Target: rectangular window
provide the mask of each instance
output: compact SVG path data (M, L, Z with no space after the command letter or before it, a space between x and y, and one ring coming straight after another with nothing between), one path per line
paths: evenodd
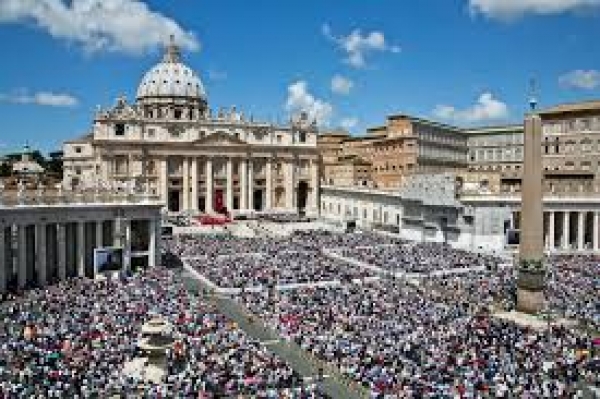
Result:
M124 136L125 134L125 124L122 124L120 123L115 125L115 135L118 136Z

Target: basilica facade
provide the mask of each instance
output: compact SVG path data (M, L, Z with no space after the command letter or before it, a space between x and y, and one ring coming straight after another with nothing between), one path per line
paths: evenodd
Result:
M182 62L179 48L172 40L161 62L147 72L139 85L135 102L130 104L125 98L119 98L112 109L97 109L91 133L64 144L64 186L69 189L86 190L129 190L146 191L159 197L171 212L205 213L292 210L303 210L309 213L318 212L319 163L316 123L303 114L296 116L283 126L257 121L233 107L227 110L211 111L205 89L197 74Z

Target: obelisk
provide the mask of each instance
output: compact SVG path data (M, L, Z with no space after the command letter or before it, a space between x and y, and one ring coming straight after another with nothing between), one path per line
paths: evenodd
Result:
M521 221L517 289L517 311L533 314L540 312L544 304L544 292L546 276L546 270L544 264L543 219L543 189L541 137L542 133L541 117L535 112L536 101L532 99L531 104L532 112L525 117L524 146L524 173L522 179Z

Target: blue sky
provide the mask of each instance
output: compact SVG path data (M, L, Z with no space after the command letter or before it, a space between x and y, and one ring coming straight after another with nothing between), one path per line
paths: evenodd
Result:
M261 119L284 120L299 110L308 110L325 128L346 126L355 134L361 134L365 128L383 123L387 114L403 112L459 125L485 125L520 121L527 105L529 79L537 78L541 106L600 97L600 0L282 0L212 0L0 0L0 40L3 45L0 77L0 153L19 148L26 142L45 151L58 149L63 141L89 132L96 105L110 106L121 93L133 100L140 77L160 59L162 45L172 32L184 48L184 61L200 74L208 92L211 107L234 106Z

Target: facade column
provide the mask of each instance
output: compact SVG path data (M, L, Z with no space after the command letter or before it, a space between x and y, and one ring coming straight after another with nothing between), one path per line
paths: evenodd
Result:
M554 251L555 241L555 212L550 210L549 215L549 221L548 232L549 242L548 249L552 251L553 249Z
M58 266L57 264L58 276L60 282L66 280L66 227L64 223L58 223L56 227L57 227L57 242L58 246L57 251L57 258Z
M207 213L214 213L214 191L213 186L214 182L213 169L213 165L212 158L208 157L206 160L206 201L205 199Z
M248 186L247 185L247 161L245 157L240 159L239 168L238 168L240 176L240 210L247 210L248 206L247 197L248 199L247 190Z
M25 287L27 282L26 263L26 255L27 251L26 244L26 225L17 225L18 233L18 245L17 252L18 256L17 260L18 264L17 274L18 284L18 288L21 289Z
M166 156L160 160L160 169L159 186L158 193L163 204L168 207L168 184L169 186L168 177L168 160Z
M599 214L596 210L593 215L593 246L592 246L594 251L598 251L599 247Z
M285 175L286 189L285 188L286 196L286 208L291 209L295 207L294 201L295 193L295 159L288 160L286 164L286 171Z
M8 252L6 246L6 233L7 229L4 225L0 225L0 294L5 294L7 287L7 266L6 261Z
M565 251L569 248L570 236L570 212L564 210L563 215L563 240L562 247Z
M248 183L248 209L253 210L254 210L254 163L252 158L249 158L248 163L248 177L247 175Z
M578 231L577 242L578 246L577 249L581 251L584 250L585 242L585 220L586 212L580 212L582 211L578 212Z
M273 190L273 184L272 167L273 161L271 157L268 157L266 164L266 200L265 209L269 211L273 208L272 200L274 195Z
M311 199L313 211L318 215L320 213L319 194L319 162L311 159L310 165L311 171L310 169L311 177Z
M46 286L47 282L47 239L46 230L47 226L44 222L36 225L36 258L37 274L38 284L42 287Z
M233 186L233 161L230 156L227 160L227 181L226 186L227 184L226 205L229 213L233 210L233 202L234 197Z
M180 210L186 211L190 210L189 202L190 192L190 184L189 163L189 159L185 156L182 161L182 175L183 179L182 190L182 209Z
M79 221L77 224L77 268L79 277L85 277L85 222Z
M198 205L198 160L195 156L191 160L191 203L190 209L195 213L199 212Z

